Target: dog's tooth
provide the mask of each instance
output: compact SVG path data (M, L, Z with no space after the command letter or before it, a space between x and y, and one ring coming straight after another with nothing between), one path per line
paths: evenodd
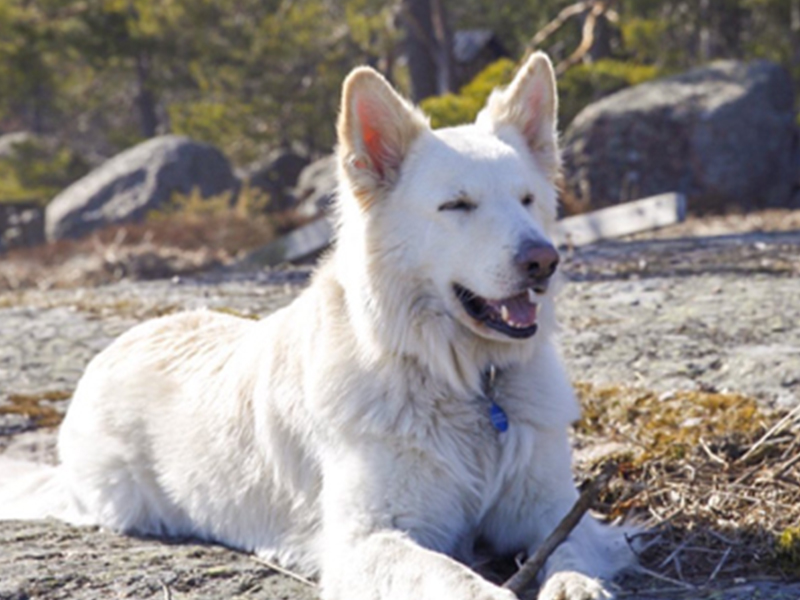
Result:
M528 288L527 291L527 297L530 304L536 304L536 294L533 288Z
M502 304L500 308L501 317L503 321L508 322L510 317L510 314L508 309L506 305Z

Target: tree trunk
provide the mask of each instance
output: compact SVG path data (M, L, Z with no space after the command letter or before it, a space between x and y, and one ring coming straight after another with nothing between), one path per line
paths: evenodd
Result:
M439 94L456 91L456 77L453 50L453 38L443 0L431 0L431 14L437 50L436 59L438 74L437 81Z
M427 97L436 95L438 88L435 56L433 28L431 17L430 0L403 0L403 21L406 34L406 52L411 80L412 96L414 102L418 102Z
M792 0L790 7L790 35L793 63L794 66L800 65L800 0Z
M455 77L452 54L452 37L448 26L444 0L403 0L403 23L406 34L405 39L406 51L411 79L413 101L418 102L427 97L453 91L455 87Z
M156 110L156 103L155 98L149 86L149 75L148 60L146 56L141 52L136 55L137 89L136 103L139 112L140 128L143 137L148 138L154 137L157 133L159 122Z
M712 32L710 24L711 13L710 0L699 0L699 18L698 23L699 27L698 36L698 58L700 63L706 63L712 58Z

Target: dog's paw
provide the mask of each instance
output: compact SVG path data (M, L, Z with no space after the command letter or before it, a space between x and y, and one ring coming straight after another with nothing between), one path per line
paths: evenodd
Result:
M613 595L607 591L600 581L577 572L566 571L553 574L545 583L538 595L537 600L609 600Z

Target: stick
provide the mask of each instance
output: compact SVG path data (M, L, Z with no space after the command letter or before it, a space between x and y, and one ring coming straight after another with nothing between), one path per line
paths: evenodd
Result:
M617 465L613 463L606 463L597 477L590 482L568 513L532 556L527 559L516 574L515 574L503 584L503 588L508 589L518 595L533 581L549 557L555 550L568 536L577 525L586 512L590 509L600 491L605 488L612 477L617 471Z

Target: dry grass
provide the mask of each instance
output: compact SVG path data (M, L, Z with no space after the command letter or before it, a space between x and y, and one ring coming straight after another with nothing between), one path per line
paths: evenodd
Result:
M10 251L0 263L0 291L33 288L46 289L96 285L124 279L153 279L190 274L229 263L246 252L270 241L275 236L276 226L273 219L241 216L232 212L228 214L176 214L138 224L109 227L80 240L63 240L33 248Z
M753 400L742 395L689 391L658 395L652 392L618 387L599 387L583 384L578 386L585 414L575 433L580 469L586 474L611 455L621 462L622 477L613 484L604 497L599 511L611 518L631 515L645 522L651 533L642 537L646 549L641 552L641 564L650 574L649 586L689 590L730 585L743 579L800 580L800 407L790 413L763 409Z
M37 247L9 251L0 262L0 291L94 286L124 279L155 279L195 273L232 262L254 249L269 243L277 236L306 223L308 219L297 215L294 211L266 212L270 196L246 185L233 202L228 193L204 199L197 190L185 195L177 193L161 208L148 214L144 222L106 227L78 240L62 240Z
M56 390L37 394L11 394L4 404L0 405L0 415L11 414L26 415L36 427L53 427L58 426L63 418L63 411L58 410L55 405L71 398L72 392Z

